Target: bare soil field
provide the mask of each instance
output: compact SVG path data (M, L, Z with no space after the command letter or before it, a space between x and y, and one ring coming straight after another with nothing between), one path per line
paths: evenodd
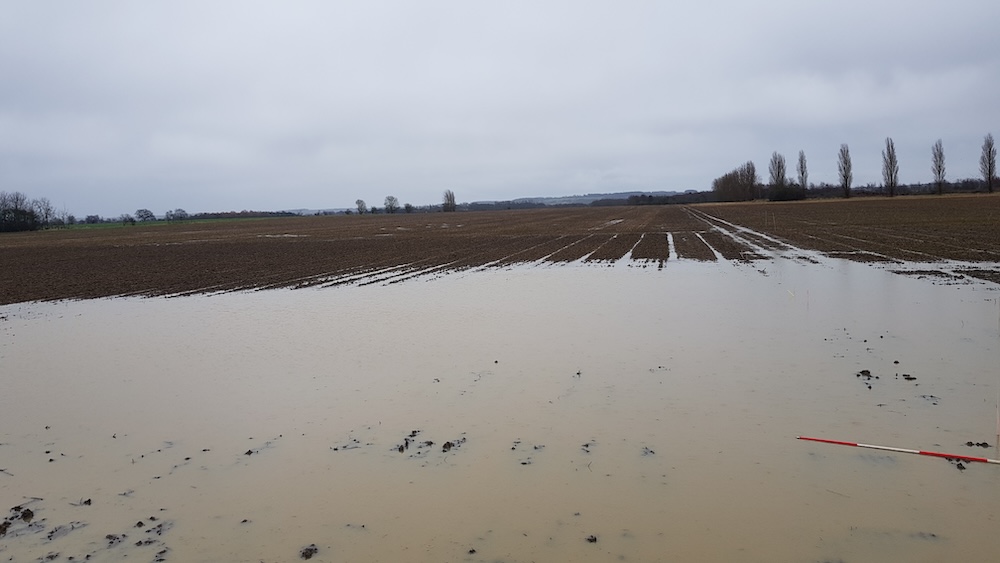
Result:
M799 202L704 206L697 208L719 219L765 233L799 247L821 251L832 256L841 256L862 261L902 261L929 262L947 260L979 262L1000 262L1000 198L995 195L956 195L943 197L859 198L847 200L819 200Z
M540 261L556 263L580 260L611 263L622 259L662 265L670 258L705 260L766 260L775 251L809 250L865 262L968 262L960 274L998 282L1000 255L1000 194L937 197L866 198L780 203L713 204L709 205L549 209L496 212L307 217L199 222L46 231L0 235L0 305L35 300L93 298L124 295L168 295L249 289L398 281L448 270L503 266Z

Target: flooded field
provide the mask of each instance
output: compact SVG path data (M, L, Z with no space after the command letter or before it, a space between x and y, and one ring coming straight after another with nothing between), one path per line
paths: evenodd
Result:
M178 298L124 298L0 306L0 511L0 559L14 561L360 561L759 561L845 562L991 560L1000 552L1000 467L798 441L802 435L995 458L1000 348L1000 293L996 284L891 273L897 268L798 252L764 261L546 262L440 273L396 283L242 292Z

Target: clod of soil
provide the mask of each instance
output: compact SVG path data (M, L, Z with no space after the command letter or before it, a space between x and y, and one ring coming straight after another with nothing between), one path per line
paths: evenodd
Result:
M306 560L310 559L318 553L318 547L314 544L310 544L309 546L305 547L300 550L300 558Z

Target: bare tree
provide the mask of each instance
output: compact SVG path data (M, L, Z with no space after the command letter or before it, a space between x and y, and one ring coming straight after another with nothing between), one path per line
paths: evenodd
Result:
M443 203L442 207L443 211L448 212L452 212L456 211L457 207L455 195L451 189L444 191L443 198Z
M980 170L986 183L988 191L991 193L993 192L994 179L996 178L996 161L997 151L992 134L987 134L984 140L980 162Z
M759 181L753 161L748 161L747 163L733 170L714 180L712 188L720 201L745 201L754 199L757 195L757 189Z
M12 192L8 193L0 191L0 232L27 231L36 230L40 225L34 202L30 202L25 194L20 192Z
M34 211L41 226L47 228L55 217L55 209L47 198L42 197L36 199L31 202L31 206Z
M7 208L25 211L32 211L30 203L27 195L21 192L12 192L7 194Z
M781 189L785 187L787 183L786 168L785 160L783 156L775 151L772 155L769 166L770 180L771 189L776 188Z
M808 189L808 174L806 158L803 150L800 150L798 157L798 163L797 168L799 184L803 190Z
M934 181L939 195L943 194L943 188L945 181L945 158L942 140L938 139L932 147L932 172L934 177Z
M852 169L852 164L848 144L842 144L839 151L838 166L838 170L840 183L845 199L850 197L851 184L853 180Z
M359 199L355 202L356 204L357 212L360 216L367 212L367 205L363 199Z
M882 152L883 162L883 175L884 185L890 197L894 197L898 181L898 175L899 169L897 157L893 141L890 137L886 137L886 149Z
M747 194L748 194L747 199L752 199L756 196L759 197L761 190L756 189L760 183L760 179L757 174L755 164L751 161L747 161L743 167L743 178L744 188ZM754 194L755 191L759 193Z
M53 224L59 226L64 227L71 224L69 219L73 219L75 222L75 217L70 214L64 209L57 212L56 217L53 221Z
M385 197L384 206L386 213L394 214L399 208L399 204L398 199L394 196L389 196Z

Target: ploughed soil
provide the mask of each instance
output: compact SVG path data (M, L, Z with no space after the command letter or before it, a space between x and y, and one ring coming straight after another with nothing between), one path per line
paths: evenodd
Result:
M704 205L578 208L420 214L365 215L205 221L72 228L26 233L0 234L0 303L129 295L162 295L352 283L389 283L445 271L543 261L555 263L581 260L610 263L624 259L662 267L670 259L757 261L773 257L776 251L795 253L805 250L866 262L971 262L957 273L1000 283L1000 196L992 195L922 196L772 203L760 202Z

